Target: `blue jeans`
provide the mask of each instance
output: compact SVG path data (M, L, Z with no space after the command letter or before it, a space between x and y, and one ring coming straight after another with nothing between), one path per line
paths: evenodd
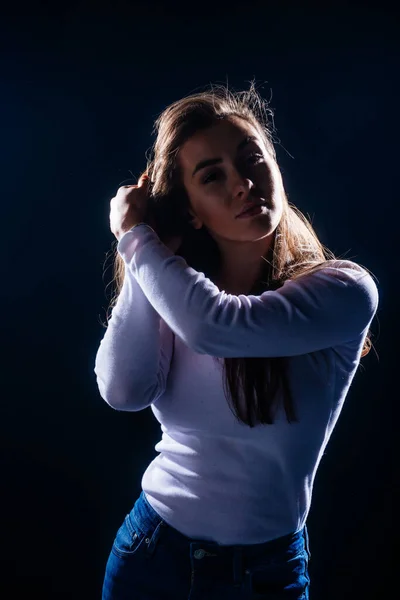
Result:
M142 492L117 532L107 563L103 585L102 600L309 600L309 586L308 563L310 557L307 526L298 532L262 544L222 546L216 543L187 537L166 523L151 506Z

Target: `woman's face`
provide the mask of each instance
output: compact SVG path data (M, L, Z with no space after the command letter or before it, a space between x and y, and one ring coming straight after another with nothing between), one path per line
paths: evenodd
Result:
M237 117L232 117L194 135L181 147L178 157L183 176L183 182L190 201L190 213L193 218L192 224L197 229L204 225L216 241L245 242L256 241L272 234L278 225L283 212L283 187L281 175L276 163L256 129L248 122ZM244 205L252 200L264 203L260 214L246 218L237 218Z

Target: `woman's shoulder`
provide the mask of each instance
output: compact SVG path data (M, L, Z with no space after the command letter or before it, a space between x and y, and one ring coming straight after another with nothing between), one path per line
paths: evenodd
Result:
M324 280L332 283L332 279L344 283L357 285L365 285L377 291L375 280L378 281L376 277L367 268L360 264L350 260L334 258L321 261L290 265L286 272L287 276L280 280L272 281L268 289L275 289L287 284L298 283L301 285L312 279Z
M365 277L370 277L373 281L374 277L372 274L367 268L360 264L350 260L330 259L319 263L306 265L301 270L297 270L296 277L294 278L299 278L303 276L307 276L315 273L320 275L320 273L335 276L339 276L343 275L346 277L350 277L355 280Z
M316 271L320 271L324 274L338 278L344 281L351 281L357 284L364 281L366 285L370 286L371 285L376 288L376 284L374 280L376 278L365 266L350 260L332 259L324 262L319 265Z
M343 259L339 259L335 258L337 259L332 259L324 261L321 265L324 268L345 269L349 269L360 273L364 273L369 271L365 267L360 264L350 260Z
M376 277L364 266L351 260L331 259L323 262L306 271L303 275L308 279L308 277L315 278L321 283L326 283L332 290L337 289L339 294L341 294L340 290L349 289L349 297L353 295L355 300L362 298L372 312L376 311L379 300L379 294L377 285L375 281Z

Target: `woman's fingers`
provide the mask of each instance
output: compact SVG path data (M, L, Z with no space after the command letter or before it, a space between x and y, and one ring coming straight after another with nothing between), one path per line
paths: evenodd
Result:
M143 187L147 185L150 181L150 180L149 176L145 173L143 173L140 177L138 183L138 187Z

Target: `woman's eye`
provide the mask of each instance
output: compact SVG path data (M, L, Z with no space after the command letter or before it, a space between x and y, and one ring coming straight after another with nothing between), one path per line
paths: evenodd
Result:
M264 161L264 157L263 154L254 152L246 157L244 161L248 163L246 164L254 165L258 164ZM203 177L202 183L205 184L210 183L220 178L221 174L220 169L215 171L211 171Z
M219 171L213 171L215 172L211 172L206 175L203 180L203 183L208 183L213 181L218 178L219 173L217 172Z
M263 161L264 159L263 155L259 153L252 153L247 157L247 161L251 164L257 164Z

